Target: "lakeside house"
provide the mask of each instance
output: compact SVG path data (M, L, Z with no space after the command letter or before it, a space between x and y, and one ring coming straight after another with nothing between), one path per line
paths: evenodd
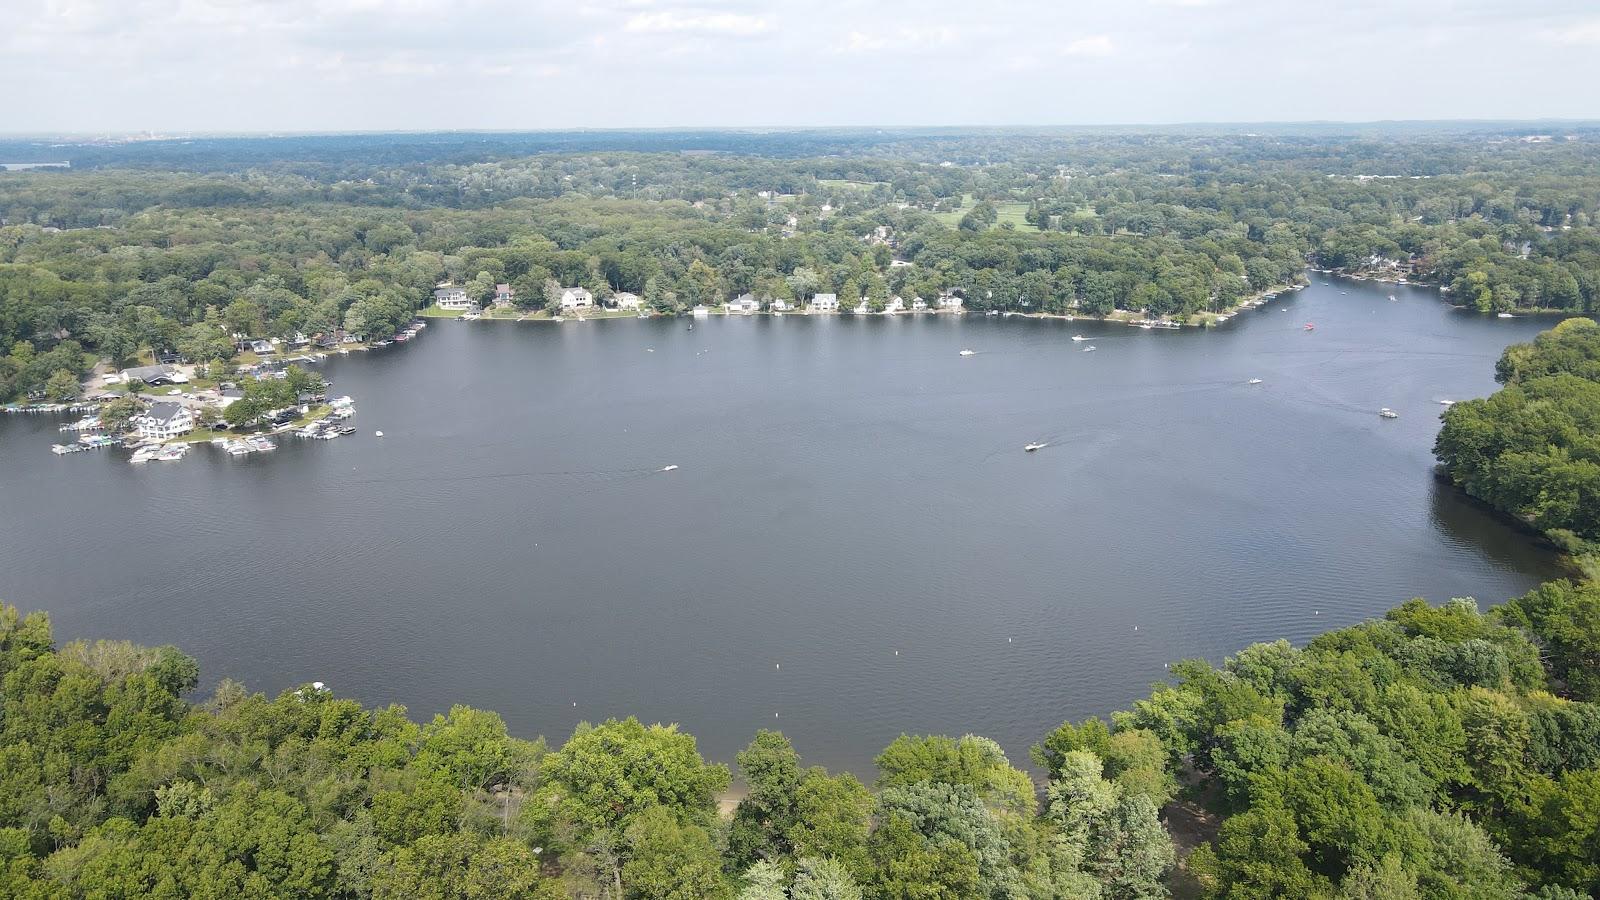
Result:
M919 296L914 297L910 305L910 309L915 312L918 311L924 311L928 309L928 305L926 301Z
M900 312L905 310L905 304L902 298L898 296L892 296L886 303L884 312L889 314Z
M747 292L736 297L726 303L726 311L730 314L740 314L749 315L759 311L759 303L752 293Z
M613 294L608 302L613 308L625 310L639 310L642 305L641 299L638 295L628 292L618 292Z
M515 300L515 290L508 284L496 284L493 302L494 306L500 308L506 308L512 306Z
M777 298L771 301L770 307L773 312L786 312L795 310L796 308L794 304L782 298Z
M160 365L133 367L121 370L121 380L125 383L138 379L148 385L156 386L183 383L189 381L188 377L172 365Z
M140 437L147 440L166 440L193 431L194 419L188 408L178 403L159 402L152 405L148 411L132 420Z
M244 395L242 390L235 388L228 388L220 391L218 396L217 405L219 409L225 409L234 402L243 399Z
M853 309L853 313L857 315L867 315L871 312L868 298L862 297Z
M963 308L963 301L961 297L948 293L943 293L937 299L937 305L940 310L959 311Z
M468 296L465 287L446 283L442 283L433 292L435 306L444 310L464 310L473 311L478 309L478 304Z
M697 305L691 309L692 316L696 318L706 318L709 314L709 308L703 305Z
M271 354L276 353L276 349L269 340L257 339L246 341L247 348L251 351L259 355Z
M586 289L581 287L563 288L559 301L559 305L562 310L586 309L594 307L594 298L592 293Z
M810 303L810 310L817 312L838 312L840 307L837 295L833 293L820 293L813 296Z

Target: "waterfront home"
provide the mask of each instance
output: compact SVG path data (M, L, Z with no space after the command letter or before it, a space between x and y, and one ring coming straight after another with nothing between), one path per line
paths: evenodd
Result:
M515 300L515 290L508 284L496 284L493 302L494 306L501 308L506 308L512 306Z
M942 293L937 300L939 310L960 311L963 306L963 302L962 298L950 293Z
M641 299L638 295L628 292L618 292L613 294L608 302L613 308L627 310L637 310L641 308Z
M867 298L862 297L857 305L853 309L853 313L857 315L866 315L870 313L870 306Z
M698 318L706 318L709 314L709 308L703 305L697 305L691 309L692 316Z
M820 293L813 296L810 303L810 310L817 312L838 312L840 308L838 296L833 293Z
M886 302L884 313L896 313L905 310L905 304L901 297L897 296L893 296Z
M437 307L444 310L474 310L478 309L478 304L467 295L466 287L445 283L439 285L433 292L434 302Z
M771 301L770 307L773 312L785 312L792 311L796 308L794 304L781 298L778 298Z
M142 415L135 417L132 421L140 437L147 440L167 440L193 430L194 420L188 408L177 403L159 402L152 405L148 411Z
M924 311L928 309L928 304L924 299L919 296L913 298L910 307L911 311Z
M189 378L172 365L159 365L134 367L121 370L121 380L125 383L135 379L141 380L148 385L164 385L188 382Z
M560 296L559 305L562 310L585 309L594 307L594 298L592 293L586 289L581 287L563 288Z
M244 395L243 391L236 388L228 388L220 391L218 397L217 404L219 408L225 409L234 402L243 399Z
M748 315L758 311L759 305L753 294L747 292L727 302L725 306L727 313L732 314L736 313Z
M276 353L276 349L269 340L256 339L247 341L247 348L251 351L259 355Z

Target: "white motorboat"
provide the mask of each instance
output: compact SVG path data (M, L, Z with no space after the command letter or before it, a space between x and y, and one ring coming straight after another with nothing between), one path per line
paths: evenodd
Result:
M963 349L959 351L959 355L963 357L967 357L975 355L975 351L968 349Z
M1025 452L1034 452L1047 446L1047 444L1043 442L1027 443L1023 448Z
M1387 419L1396 419L1399 417L1397 412L1387 407L1380 409L1379 413L1380 417Z

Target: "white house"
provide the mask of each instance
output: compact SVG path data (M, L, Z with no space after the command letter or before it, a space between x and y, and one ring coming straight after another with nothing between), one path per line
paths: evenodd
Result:
M859 315L867 315L870 311L868 298L862 297L858 303L853 309L854 314Z
M726 311L730 314L738 313L748 315L758 311L759 305L753 294L747 292L731 300L726 303Z
M594 304L594 299L592 293L582 287L564 288L560 298L560 306L562 310L591 308Z
M777 298L771 301L770 307L773 312L785 312L795 310L795 305L781 298Z
M450 310L474 310L478 308L478 304L469 297L465 287L448 284L437 286L433 293L435 305L441 309Z
M217 403L218 408L225 409L233 403L244 398L243 391L235 388L224 389L219 392Z
M692 316L696 318L706 318L709 314L709 308L703 305L697 305L691 309Z
M840 307L837 295L833 293L820 293L813 296L810 303L810 309L819 312L838 312Z
M913 311L924 311L928 309L928 304L924 299L919 296L913 299L909 308Z
M160 402L152 405L147 413L132 419L140 437L149 440L166 440L192 431L194 426L193 416L187 408L177 403Z
M173 366L167 365L156 365L127 368L121 371L121 381L125 383L137 379L142 381L149 385L162 385L189 382L188 376Z
M906 305L900 296L893 296L886 303L884 313L894 313L904 311Z
M610 299L610 305L618 309L628 309L637 310L641 308L641 299L638 295L627 292L616 292Z
M508 284L497 284L495 290L493 302L496 307L504 308L513 305L515 298L515 290Z
M946 293L940 295L937 300L938 308L942 310L955 311L960 311L963 307L963 302L962 298L953 294Z

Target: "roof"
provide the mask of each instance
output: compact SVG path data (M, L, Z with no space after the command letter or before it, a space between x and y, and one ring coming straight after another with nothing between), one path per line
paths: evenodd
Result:
M148 381L157 378L170 377L175 371L171 365L154 365L130 368L122 370L122 375L127 379L138 379Z
M813 296L813 301L837 301L837 295L833 293L818 293Z
M148 417L157 423L165 424L180 414L185 413L186 409L180 404L169 402L158 402L153 404L147 414Z

